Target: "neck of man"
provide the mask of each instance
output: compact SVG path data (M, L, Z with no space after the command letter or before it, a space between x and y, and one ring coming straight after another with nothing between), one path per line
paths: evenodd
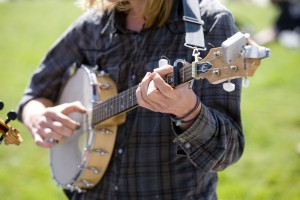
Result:
M137 1L134 1L134 3L132 3L132 8L129 12L126 18L126 27L128 30L137 31L137 32L141 31L144 25L145 21L145 19L141 17L140 13L143 5L145 3L141 0Z

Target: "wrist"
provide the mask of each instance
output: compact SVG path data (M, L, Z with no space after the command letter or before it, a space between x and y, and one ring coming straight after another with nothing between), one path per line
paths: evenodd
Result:
M21 117L22 121L25 125L30 125L40 114L44 110L48 107L53 106L53 103L48 100L40 98L38 99L34 99L26 103L23 109Z
M200 112L201 108L201 104L200 100L198 96L196 96L196 101L195 105L192 110L191 110L187 113L184 115L180 117L176 116L172 114L170 114L171 121L172 120L175 124L177 126L181 126L185 124L189 124L195 121L197 118Z

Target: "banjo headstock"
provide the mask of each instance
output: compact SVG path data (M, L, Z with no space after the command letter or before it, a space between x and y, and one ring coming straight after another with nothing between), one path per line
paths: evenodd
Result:
M199 59L199 62L192 62L192 74L193 78L198 79L207 79L210 83L215 84L219 83L224 82L223 86L224 90L229 91L234 91L234 85L229 81L237 78L244 78L244 86L249 86L248 77L253 76L255 72L261 63L261 59L269 57L270 53L269 49L258 45L250 38L249 34L242 34L240 31L233 36L223 42L221 47L215 48L210 49L208 55L203 59Z
M11 120L15 120L17 117L17 113L13 111L11 111L7 113L7 118L4 122L4 120L0 118L0 145L4 140L4 142L6 145L13 144L17 145L21 144L23 140L17 129L9 125L9 123ZM4 106L4 104L1 100L0 102L0 110L2 110Z

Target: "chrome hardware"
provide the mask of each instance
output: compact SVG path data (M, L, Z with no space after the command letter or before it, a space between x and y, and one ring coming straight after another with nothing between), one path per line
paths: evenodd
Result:
M84 169L88 170L92 171L91 172L95 174L98 174L102 171L100 170L95 167L89 167Z
M100 89L106 90L112 87L111 86L109 83L100 83L99 86Z
M85 190L80 188L80 187L76 185L73 183L71 184L69 184L65 187L67 188L71 191L77 191L79 193L85 192Z
M107 74L106 72L102 70L98 72L95 74L98 76L108 76L108 72Z
M219 69L215 69L217 70L213 70L213 74L217 76L220 76L221 72Z
M102 156L104 156L108 154L109 153L101 149L95 149L90 151L93 152L100 154Z
M114 133L110 130L108 129L103 128L99 129L99 132L102 134L110 134Z
M219 51L215 51L217 52L214 52L214 55L217 57L219 57L223 54Z
M85 148L84 151L86 151L90 153L96 153L102 155L100 156L104 156L108 154L109 153L101 149L90 149L90 150Z
M238 67L236 66L230 66L230 69L234 70L232 71L237 71Z
M79 165L78 167L79 169L88 170L95 174L97 174L101 173L101 170L100 170L95 167L84 167L83 165Z
M201 54L199 49L197 48L193 49L192 57L193 56L194 57L194 61L197 62L198 62L200 58L200 54Z
M85 185L85 187L93 187L94 185L94 184L86 180L81 180L79 181Z

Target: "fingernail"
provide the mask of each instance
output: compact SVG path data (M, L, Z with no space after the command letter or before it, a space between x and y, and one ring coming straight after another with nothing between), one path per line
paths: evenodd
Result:
M44 141L45 142L53 143L58 144L59 142L59 141L52 138L45 138Z
M77 124L75 130L79 130L81 127L81 125L79 124Z

